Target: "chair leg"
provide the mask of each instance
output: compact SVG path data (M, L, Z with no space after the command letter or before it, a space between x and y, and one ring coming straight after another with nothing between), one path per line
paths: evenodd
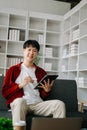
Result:
M82 112L83 112L83 107L84 103L82 102L80 102L79 107L79 111Z

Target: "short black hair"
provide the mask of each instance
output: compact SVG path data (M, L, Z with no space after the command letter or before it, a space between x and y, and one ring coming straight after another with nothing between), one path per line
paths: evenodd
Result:
M23 47L24 49L30 46L30 44L33 48L34 47L39 51L40 50L40 46L38 42L35 40L28 40L24 42Z

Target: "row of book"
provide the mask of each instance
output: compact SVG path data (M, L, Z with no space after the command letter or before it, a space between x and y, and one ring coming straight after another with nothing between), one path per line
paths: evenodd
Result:
M42 34L38 34L38 40L39 44L44 44L44 35Z
M7 60L7 66L9 67L17 64L23 61L23 58L19 57L21 58L15 57L16 58L10 57L8 57ZM52 63L45 63L44 65L44 69L47 71L51 71L52 69Z
M48 57L52 57L53 55L53 48L49 47L46 47L45 50L45 56Z
M68 63L67 65L62 65L61 68L62 73L64 71L73 70L77 70L78 66L78 64L76 63L74 64L73 62L73 65L71 63L69 64L73 66L69 66L68 67Z
M9 29L9 40L15 41L19 41L20 39L20 30L16 29Z
M18 29L9 29L9 40L15 41L19 41L21 36L20 35L20 30ZM44 44L44 35L42 34L38 34L38 35L37 39L40 44ZM21 31L21 33L22 33L22 32Z
M72 34L72 40L75 40L79 38L79 34L80 30L78 29L77 29L73 31Z
M21 57L14 57L16 58L12 57L8 57L7 60L7 67L9 67L19 63L23 61L23 58Z
M71 33L67 33L67 35L65 35L65 39L64 37L65 41L66 42L70 42L72 39L73 41L79 38L80 30L78 29L76 29L72 31L72 38L70 34Z
M81 89L83 87L87 88L87 78L81 77L79 77L78 80L78 85Z
M78 54L78 44L73 43L72 45L71 43L70 50L70 55L72 56Z
M70 48L68 47L63 50L63 56L62 54L63 58L69 56L73 56L77 54L78 54L78 44L76 43L72 43L74 44L71 44Z

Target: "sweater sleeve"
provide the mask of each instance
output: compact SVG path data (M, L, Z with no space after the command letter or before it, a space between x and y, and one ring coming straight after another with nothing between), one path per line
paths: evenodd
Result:
M12 66L11 69L10 67L6 74L4 80L2 88L2 93L3 97L5 97L7 99L11 97L13 95L15 95L13 94L20 90L17 83L15 83L15 80L16 76L14 79L14 74L15 72Z
M50 92L46 92L42 89L41 91L40 89L40 95L43 100L46 100L49 95L50 95L51 91Z

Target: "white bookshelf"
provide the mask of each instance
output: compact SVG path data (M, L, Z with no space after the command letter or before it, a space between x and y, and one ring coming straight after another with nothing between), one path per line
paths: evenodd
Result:
M75 79L77 81L78 89L78 96L79 100L81 99L86 100L85 92L86 94L87 92L87 2L86 0L82 0L79 4L66 14L64 16L63 27L64 31L63 34L63 38L61 48L62 46L61 53L61 65L60 78ZM83 95L84 93L84 97Z
M5 75L7 69L11 66L18 63L23 60L22 47L25 40L29 39L33 39L37 40L40 44L40 49L41 47L39 54L40 61L39 62L39 66L44 67L42 68L46 69L47 73L58 73L59 56L60 48L61 27L63 16L53 15L35 12L24 11L11 11L13 12L7 11L1 11L0 14L0 58L2 62L0 62L0 73ZM45 55L47 46L50 51L50 53L49 55L47 51L47 55Z

